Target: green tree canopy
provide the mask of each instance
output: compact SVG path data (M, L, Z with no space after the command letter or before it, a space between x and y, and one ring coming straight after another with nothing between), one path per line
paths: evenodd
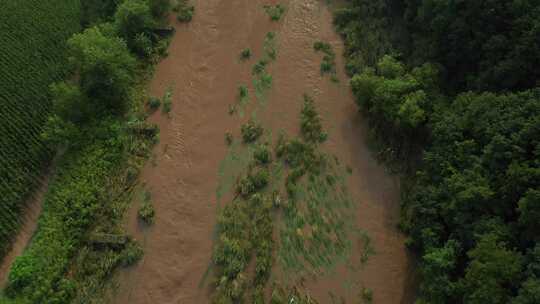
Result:
M68 42L70 59L80 79L81 91L89 99L92 104L94 109L103 110L112 110L118 112L124 111L125 104L129 99L129 93L130 87L134 80L133 76L135 69L135 60L128 50L126 44L121 38L105 36L97 27L93 27L86 30L82 33L74 35Z

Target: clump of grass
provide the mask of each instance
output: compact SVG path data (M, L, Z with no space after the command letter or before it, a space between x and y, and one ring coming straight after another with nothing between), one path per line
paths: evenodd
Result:
M249 60L251 58L252 54L252 52L250 48L245 48L247 49L242 50L240 54L240 58L242 61Z
M170 86L166 91L162 99L163 100L162 113L167 114L168 114L171 112L172 108L172 89Z
M151 112L155 112L161 106L161 102L159 98L155 97L150 97L147 103L148 106L151 111Z
M279 4L278 4L274 6L270 5L264 5L263 7L266 13L269 15L271 20L274 21L279 21L282 17L285 12L285 7Z
M155 213L155 211L151 200L151 196L150 192L146 191L145 190L143 201L138 211L138 217L144 222L149 225L154 223Z
M233 135L229 132L228 131L225 135L225 140L227 145L230 146L233 142Z
M195 8L194 6L189 4L187 0L179 0L177 4L173 9L177 14L177 20L180 22L190 22L192 19L194 14Z
M314 43L314 50L318 52L322 52L324 54L322 62L320 66L321 73L322 75L327 74L331 74L331 79L333 82L337 82L340 80L337 78L336 71L335 53L333 50L331 45L326 42L318 41Z
M261 125L252 120L251 120L244 124L241 128L241 132L244 144L245 143L252 143L256 141L263 133L263 129Z
M304 138L307 142L316 143L320 143L324 142L327 138L327 133L323 131L322 120L315 108L314 102L312 98L308 95L304 95L304 102L303 107L301 111L301 133Z

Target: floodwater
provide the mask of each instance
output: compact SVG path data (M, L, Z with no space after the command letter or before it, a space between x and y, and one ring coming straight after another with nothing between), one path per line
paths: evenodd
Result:
M173 104L170 116L157 112L149 119L161 128L160 141L154 151L154 157L142 171L141 182L151 194L156 213L155 224L149 228L141 227L136 218L136 204L129 213L128 232L141 242L145 251L144 259L133 267L120 273L118 277L119 285L114 303L125 304L208 303L211 295L206 283L211 279L205 277L210 266L216 219L216 193L219 165L226 155L225 132L232 132L237 138L241 124L250 117L229 116L229 106L236 101L239 84L251 84L251 67L261 55L265 34L270 31L277 32L278 56L268 69L273 78L272 89L268 91L264 109L256 113L265 127L275 130L285 129L289 134L297 134L302 96L305 92L314 97L330 137L323 148L353 169L348 184L352 197L358 202L358 226L371 237L375 253L358 273L349 273L345 268L327 277L305 281L305 291L321 303L332 303L330 293L351 303L359 302L360 285L373 290L373 303L413 303L412 264L404 245L404 236L396 229L399 218L399 181L374 160L367 147L367 127L364 119L359 115L343 69L343 43L332 27L332 14L322 0L296 0L280 1L288 9L281 21L271 22L261 6L274 3L278 1L242 0L206 0L194 2L196 9L194 20L187 24L174 23L177 31L169 49L169 56L158 65L149 89L152 95L161 96L171 87L173 94ZM318 40L330 42L337 54L338 84L320 73L321 54L313 51L313 43ZM254 51L254 58L245 64L238 60L240 51L248 47ZM348 287L344 286L345 279L356 283Z

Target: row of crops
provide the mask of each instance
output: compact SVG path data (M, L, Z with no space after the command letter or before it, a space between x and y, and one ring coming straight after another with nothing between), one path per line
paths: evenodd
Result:
M10 240L19 226L25 206L24 203L31 192L39 182L46 164L52 153L39 137L45 120L49 113L51 103L48 97L49 85L65 76L67 71L67 63L65 55L65 41L80 28L80 0L0 0L0 260L9 247Z

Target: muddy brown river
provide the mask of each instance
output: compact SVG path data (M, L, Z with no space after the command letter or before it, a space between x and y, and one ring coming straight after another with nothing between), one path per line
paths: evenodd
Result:
M359 114L343 70L342 41L332 28L332 13L323 1L309 0L279 1L288 9L280 22L271 22L261 7L265 4L274 4L278 1L240 0L194 0L196 11L193 21L187 24L174 23L177 30L169 50L170 55L158 65L149 89L152 95L162 96L169 87L173 90L173 105L169 118L159 112L149 118L161 128L160 141L154 151L155 157L142 172L141 181L151 193L156 213L155 224L149 228L142 228L137 221L135 207L129 213L128 230L143 244L145 256L139 264L118 274L119 287L114 302L120 304L162 304L173 303L194 304L209 303L211 294L205 283L205 275L210 265L216 224L216 189L218 185L218 167L228 152L223 135L230 130L237 137L240 126L249 119L228 115L229 105L236 100L239 84L251 84L251 66L262 52L265 34L270 31L277 33L278 57L268 68L273 77L272 87L267 94L264 109L257 113L266 128L287 130L293 134L298 132L298 116L303 93L309 93L315 100L330 137L324 148L352 168L348 186L354 199L358 202L357 223L371 238L375 252L362 270L354 274L342 269L324 277L305 281L305 290L321 303L333 303L329 292L349 303L359 303L359 285L373 290L373 303L412 303L412 264L404 245L404 236L396 229L399 218L399 181L375 161L367 147L366 123ZM314 52L313 43L318 40L329 42L337 54L337 76L340 83L334 83L320 73L321 54ZM240 51L248 47L253 50L255 58L248 63L241 63L238 58ZM350 287L343 286L345 279L358 283Z

